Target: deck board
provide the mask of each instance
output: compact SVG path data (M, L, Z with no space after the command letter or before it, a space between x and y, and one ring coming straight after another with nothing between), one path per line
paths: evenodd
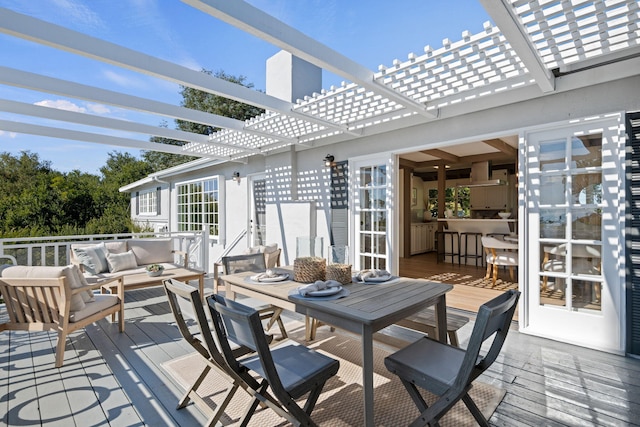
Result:
M60 369L54 368L55 334L7 331L0 333L0 409L3 414L0 424L11 426L32 425L40 422L44 425L96 425L127 426L138 425L195 426L204 424L205 417L195 404L179 411L175 409L178 399L185 391L161 369L164 362L191 352L191 347L182 340L173 320L162 287L127 292L125 333L119 334L116 325L105 319L73 334L65 354L65 365ZM496 363L483 376L483 381L505 388L506 395L489 422L494 426L640 425L640 361L518 333L516 322ZM382 331L401 344L416 338L416 332L393 326ZM462 299L468 290L479 301L488 300L493 291L467 287L458 283L455 288ZM452 311L471 317L471 322L458 331L461 345L466 346L473 326L474 313L450 307ZM285 318L303 320L293 313L286 313Z

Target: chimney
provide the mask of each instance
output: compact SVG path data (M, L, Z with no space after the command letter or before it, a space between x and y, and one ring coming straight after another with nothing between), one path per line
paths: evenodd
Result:
M322 88L322 69L308 62L294 56L290 53L286 51L281 51L266 60L266 93L270 95L286 101L295 103L297 99L301 99L305 96L310 95L314 92L320 92Z

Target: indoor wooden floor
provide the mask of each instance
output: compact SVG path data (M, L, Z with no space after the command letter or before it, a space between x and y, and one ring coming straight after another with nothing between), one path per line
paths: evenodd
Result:
M510 281L508 270L500 269L496 286L492 286L491 280L485 279L486 267L466 265L459 265L451 262L441 263L436 263L436 252L431 252L412 256L408 258L400 258L400 267L399 272L401 276L423 278L453 285L454 289L447 294L447 307L477 313L479 306L508 289L518 289L518 283Z

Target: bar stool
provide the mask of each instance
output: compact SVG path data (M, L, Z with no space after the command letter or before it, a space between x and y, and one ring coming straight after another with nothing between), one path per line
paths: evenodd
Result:
M475 265L478 266L478 260L480 260L480 266L484 266L484 252L482 244L482 233L478 232L464 232L460 234L460 243L464 237L464 253L465 265L467 265L468 258L475 259ZM472 239L473 246L475 250L475 254L470 254L469 247L469 240Z
M450 231L437 231L438 241L438 252L437 263L446 262L446 257L449 256L451 257L451 263L454 264L454 257L458 256L458 263L460 266L460 241L458 232ZM446 246L445 239L448 239L451 248L449 252L446 251Z

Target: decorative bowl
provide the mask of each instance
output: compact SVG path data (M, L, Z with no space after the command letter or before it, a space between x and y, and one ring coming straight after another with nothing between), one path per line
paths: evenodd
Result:
M498 215L503 219L508 219L511 215L511 213L509 212L499 212Z
M154 277L160 276L163 273L164 269L163 265L153 264L146 267L147 276Z

